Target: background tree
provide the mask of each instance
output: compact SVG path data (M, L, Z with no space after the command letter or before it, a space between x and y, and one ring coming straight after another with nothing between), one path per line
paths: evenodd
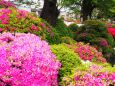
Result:
M92 17L92 13L95 8L97 8L105 14L108 12L109 14L109 10L115 6L115 0L62 0L63 4L61 5L64 5L66 7L70 7L71 9L71 7L78 10L78 8L81 12L81 16L83 19L83 21L87 20L89 16L90 20ZM80 6L80 8L77 7Z
M40 17L44 19L53 26L56 24L56 21L59 15L59 13L60 13L56 4L57 4L57 0L44 0L44 4Z

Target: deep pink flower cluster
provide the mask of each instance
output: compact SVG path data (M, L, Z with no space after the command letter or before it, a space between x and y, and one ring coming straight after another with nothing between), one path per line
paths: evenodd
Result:
M82 72L84 71L76 73L74 79L76 83L76 85L74 86L109 86L111 84L113 86L115 85L115 72L111 73L107 72L97 72L102 69L101 65L100 67L95 65L93 65L90 67L90 71L88 72L86 71Z
M79 55L81 59L86 60L90 60L90 61L94 58L98 59L96 60L99 61L100 60L102 62L106 62L106 61L103 57L102 53L97 51L97 49L93 47L88 44L85 44L81 42L79 42L78 41L77 46L75 50L76 54L77 52L78 54Z
M27 16L28 14L28 12L24 10L17 10L18 14L19 13L17 17L19 18L23 18Z
M0 0L0 6L7 8L8 7L15 7L15 5L9 1Z
M8 15L12 12L8 9L3 9L5 10L0 10L0 20L2 24L8 24L9 22L9 16Z
M60 63L56 58L54 54L51 51L49 46L47 42L41 40L38 36L32 34L14 33L16 34L10 33L2 33L4 34L0 34L0 86L58 86L57 79L58 69L59 69L61 64Z
M105 47L108 46L108 42L104 39L101 39L100 41L100 45Z

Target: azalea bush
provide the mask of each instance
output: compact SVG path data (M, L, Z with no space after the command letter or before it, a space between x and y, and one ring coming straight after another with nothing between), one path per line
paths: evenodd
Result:
M74 78L75 82L75 86L105 86L103 85L108 86L114 86L115 84L115 73L100 72L99 72L91 74L87 73L89 72L85 72L81 73L81 71L78 75L77 73Z
M0 1L0 8L4 8L13 7L15 8L15 5L9 1L1 0Z
M49 36L50 38L54 36L54 33L51 28L52 28L49 24L40 18L36 15L32 13L27 12L27 11L15 9L16 8L9 8L5 9L0 9L0 30L1 34L3 32L15 32L28 33L32 33L38 35L43 39L48 39Z
M58 70L59 69L61 65L57 59L56 58L54 54L52 53L48 44L46 41L42 41L38 36L28 33L29 34L17 33L2 33L4 34L0 34L0 86L39 86L58 86L57 80Z
M104 23L100 22L101 21L92 20L88 20L84 22L84 25L79 28L76 33L77 34L76 39L76 41L87 43L91 43L89 44L97 48L98 50L98 51L102 52L102 53L107 60L110 59L111 55L112 55L113 49L115 46L115 42L113 38L108 32L107 28Z
M108 32L114 37L115 40L115 28L108 28Z
M75 52L79 54L77 55L79 55L81 59L85 60L94 61L95 60L97 62L106 62L106 59L104 58L102 53L100 51L99 53L97 49L93 47L88 44L85 44L81 42L77 42L79 43L76 43L76 47Z
M68 76L64 77L63 81L63 85L61 86L114 86L115 84L115 71L115 67L110 67L110 66L108 67L114 70L114 71L110 72L108 71L110 70L106 70L102 72L101 70L102 70L106 67L94 64L91 64L87 70L84 70L76 69L73 75L72 76Z

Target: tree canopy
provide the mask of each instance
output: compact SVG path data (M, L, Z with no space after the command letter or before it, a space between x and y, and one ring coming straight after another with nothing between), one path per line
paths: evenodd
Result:
M81 13L81 18L82 16L84 21L88 19L88 15L89 17L90 18L91 18L93 10L96 8L100 11L101 11L104 16L110 15L109 14L109 13L113 14L115 11L115 0L61 0L61 5L62 5L66 7L68 7L73 10L78 10L79 9Z

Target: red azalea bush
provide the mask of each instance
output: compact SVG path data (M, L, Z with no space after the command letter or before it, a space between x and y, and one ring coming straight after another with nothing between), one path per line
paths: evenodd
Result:
M60 68L60 64L58 60L57 60L55 56L51 51L49 46L47 42L41 40L38 36L31 34L15 33L17 34L7 33L2 33L4 34L0 34L0 86L58 86L57 80L58 70Z
M115 39L115 28L110 27L109 29L108 27L108 31Z
M9 1L0 0L0 8L4 8L13 7L15 8L15 5Z
M79 55L81 59L86 60L88 60L93 61L91 60L96 59L96 61L102 62L106 62L106 61L103 56L101 52L100 51L99 53L97 49L93 47L88 44L85 44L81 42L78 42L76 45L76 47L75 52L79 54L77 55Z

